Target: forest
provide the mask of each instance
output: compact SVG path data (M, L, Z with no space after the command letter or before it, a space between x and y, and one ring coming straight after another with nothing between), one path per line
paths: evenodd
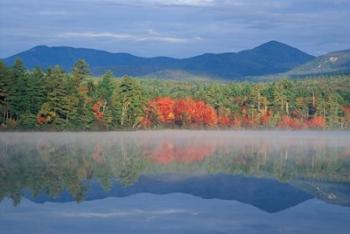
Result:
M319 129L343 129L350 128L350 75L344 75L321 77L300 80L287 78L262 82L209 81L205 80L189 81L179 81L148 79L138 79L126 76L120 78L114 77L110 71L99 77L91 77L89 70L89 65L83 60L77 61L69 74L58 66L43 70L38 68L29 71L19 59L10 67L0 61L0 130L45 130L60 131L137 129L170 128L212 128L235 129L244 128Z

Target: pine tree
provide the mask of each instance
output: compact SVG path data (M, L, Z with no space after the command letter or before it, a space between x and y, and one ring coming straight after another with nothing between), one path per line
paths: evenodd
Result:
M72 79L75 86L78 87L85 77L86 78L89 74L90 76L90 70L88 64L84 61L86 60L80 59L74 65L72 71Z
M10 71L11 77L9 93L8 97L10 116L12 118L17 119L19 118L21 113L23 112L27 112L28 110L29 103L26 97L27 82L26 71L24 65L21 60L17 59L12 67Z
M143 107L145 103L141 87L138 82L128 77L124 77L120 82L113 96L113 105L112 110L114 122L114 125L124 127L135 127L141 119L144 111Z

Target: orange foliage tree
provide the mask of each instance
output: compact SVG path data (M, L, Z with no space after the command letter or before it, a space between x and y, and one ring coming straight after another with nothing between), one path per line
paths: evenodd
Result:
M227 127L231 126L233 122L229 117L230 116L224 115L222 115L218 117L218 125L221 127Z
M272 112L271 111L267 111L261 115L260 118L260 125L265 126L265 127L269 125L269 122L271 118L272 114Z
M103 102L100 100L96 102L92 107L93 112L96 119L96 120L100 121L103 120L104 116L104 113L102 109L103 105Z
M144 118L141 121L141 126L145 127L149 127L152 123L157 125L157 123L170 125L175 124L179 126L190 126L194 125L199 126L208 126L213 127L217 125L218 119L217 115L214 109L202 101L196 101L190 98L184 99L175 100L169 97L159 97L150 101L146 109Z
M345 105L344 107L343 105L343 109L342 107L344 114L344 127L348 128L349 126L350 128L350 105Z
M300 129L305 128L305 124L301 120L289 117L290 116L284 115L278 125L279 128L283 128Z
M151 100L148 104L147 112L148 116L149 119L151 114L153 114L153 122L156 117L158 121L163 124L169 124L174 122L175 118L174 114L174 110L175 100L169 97L158 97L155 99Z
M325 128L326 126L326 122L324 118L325 117L320 116L316 116L316 117L309 119L306 123L309 128Z

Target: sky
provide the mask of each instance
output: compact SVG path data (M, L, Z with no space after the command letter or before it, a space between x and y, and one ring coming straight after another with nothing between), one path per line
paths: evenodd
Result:
M127 52L135 55L148 57L157 56L168 56L180 58L193 56L209 52L213 53L234 52L252 48L271 40L276 40L290 45L316 56L337 50L350 49L350 0L51 0L0 0L0 58L4 58L38 45L59 46L68 46L100 49L112 52Z

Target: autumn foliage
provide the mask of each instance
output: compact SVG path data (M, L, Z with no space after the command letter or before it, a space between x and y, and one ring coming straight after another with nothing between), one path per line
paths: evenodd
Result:
M213 127L217 125L218 119L217 115L214 109L202 101L197 101L190 98L186 99L178 99L176 100L169 97L159 97L148 102L145 115L141 121L141 125L144 127L149 127L153 123L159 123L165 125L190 126L208 126Z
M279 128L286 128L297 129L316 128L325 128L326 126L326 120L321 116L317 116L306 120L295 118L294 118L287 116L283 116L281 120L278 125Z
M218 125L221 127L227 127L231 126L233 122L229 117L230 116L224 115L220 116L218 118Z
M305 128L304 122L298 119L287 116L283 116L281 120L278 125L279 128L286 128L297 129L301 129Z
M312 118L307 121L307 126L310 128L325 128L326 126L326 122L325 118L321 117L323 116L318 116L313 118Z
M168 97L159 97L155 99L150 101L149 102L147 112L148 115L154 115L160 123L166 124L167 123L171 124L170 123L174 122L175 118L174 112L174 108L176 101Z
M99 101L96 102L92 107L93 112L96 119L96 120L100 121L103 120L104 116L104 112L101 110L103 106L103 102L99 100Z
M168 97L158 97L149 101L143 117L141 118L139 126L145 128L160 125L174 127L221 127L246 128L269 127L273 114L271 110L267 110L259 112L253 114L248 112L247 108L242 108L240 114L232 117L227 114L218 115L213 107L200 100L195 100L191 98L181 99L175 99ZM304 118L294 115L284 115L277 120L277 127L279 128L290 129L323 128L327 127L325 118L321 116L317 116L308 118Z

